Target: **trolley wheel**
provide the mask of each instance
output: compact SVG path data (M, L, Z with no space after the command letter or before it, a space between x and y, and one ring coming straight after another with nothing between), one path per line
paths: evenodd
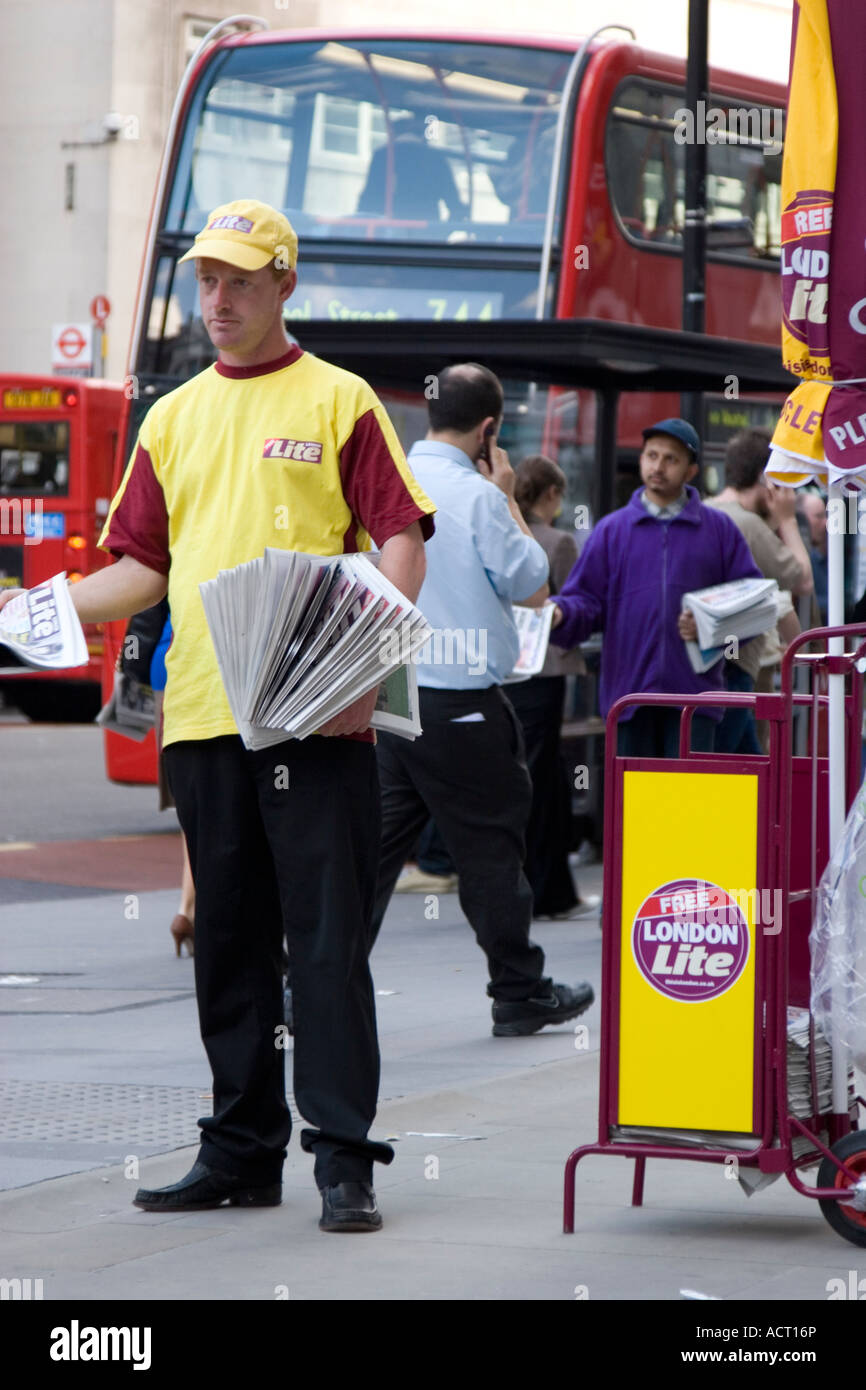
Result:
M839 1235L858 1246L866 1247L866 1211L855 1210L851 1205L834 1199L819 1199L819 1204L826 1220ZM844 1136L832 1146L832 1152L840 1159L859 1177L866 1177L866 1131L854 1131ZM817 1183L819 1187L845 1188L851 1186L851 1180L828 1159L824 1157L819 1169Z

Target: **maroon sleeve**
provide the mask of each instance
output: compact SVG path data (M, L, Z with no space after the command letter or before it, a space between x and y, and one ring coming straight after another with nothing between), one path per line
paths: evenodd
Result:
M155 475L149 453L139 444L119 497L110 514L100 545L116 557L128 555L147 567L165 575L170 571L170 555L168 541L168 518L163 490Z
M376 417L374 408L359 417L340 454L341 477L344 495L354 515L379 548L392 536L407 528L415 521L420 521L424 540L430 539L434 530L433 518L415 499ZM354 523L345 537L345 547L348 552L354 548L355 528Z

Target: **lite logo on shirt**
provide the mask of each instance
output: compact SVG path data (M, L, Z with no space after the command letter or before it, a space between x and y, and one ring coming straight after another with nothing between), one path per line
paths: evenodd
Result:
M265 441L262 458L281 458L314 463L321 463L322 457L322 444L318 442L292 439L270 438Z

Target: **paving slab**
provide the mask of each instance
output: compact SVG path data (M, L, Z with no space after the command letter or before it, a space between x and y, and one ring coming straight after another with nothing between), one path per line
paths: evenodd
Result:
M562 1163L569 1144L560 1105L576 1074L591 1078L595 1060L584 1056L462 1088L383 1104L374 1134L397 1136L397 1158L391 1167L377 1169L377 1189L385 1220L383 1232L354 1240L330 1238L317 1231L319 1208L310 1157L290 1147L282 1207L265 1211L223 1210L172 1215L140 1213L130 1206L135 1183L117 1166L0 1194L5 1269L20 1277L43 1278L46 1298L146 1300L167 1298L272 1299L284 1285L293 1299L680 1299L683 1287L721 1298L825 1300L830 1281L857 1267L859 1252L839 1241L813 1206L781 1183L751 1199L708 1167L661 1161L649 1164L646 1206L632 1210L622 1161L599 1159L594 1182L578 1181L575 1236L560 1233ZM190 1147L141 1161L139 1178L149 1184L169 1183L185 1172L196 1151ZM517 1102L509 1120L507 1096L532 1092L533 1123L528 1126ZM409 1132L428 1126L445 1134L480 1133L483 1139L427 1138ZM578 1130L592 1117L572 1121Z
M170 1184L186 1172L195 1155L196 1119L210 1109L210 1079L198 1034L190 960L175 958L167 929L178 900L173 889L135 889L137 916L127 919L122 870L118 889L57 897L46 878L46 897L0 906L0 971L37 980L0 988L4 1033L7 1131L0 1144L0 1219L3 1277L42 1278L45 1299L269 1301L287 1296L293 1300L681 1300L684 1287L724 1300L826 1300L831 1279L866 1276L866 1255L833 1234L815 1204L795 1194L784 1179L750 1199L717 1167L676 1159L648 1163L644 1207L630 1207L632 1164L617 1157L588 1157L577 1168L575 1235L561 1234L563 1164L573 1146L594 1141L597 1132L599 1015L597 1002L578 1023L520 1039L493 1039L484 962L453 894L440 898L438 920L424 919L422 898L394 897L373 957L383 1064L380 1108L372 1135L393 1140L397 1159L375 1175L385 1229L362 1238L320 1234L311 1159L293 1138L284 1172L284 1202L278 1209L169 1214L140 1213L131 1204L136 1186ZM533 930L557 979L600 981L600 935L597 922L537 923ZM581 875L583 891L599 891L600 865ZM286 1054L289 1093L292 1051Z

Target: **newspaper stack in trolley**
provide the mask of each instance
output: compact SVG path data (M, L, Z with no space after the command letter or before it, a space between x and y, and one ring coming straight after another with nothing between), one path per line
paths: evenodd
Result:
M0 611L0 673L19 671L21 663L40 670L58 670L78 667L88 663L88 651L83 631L68 590L66 574L62 572L11 599ZM7 665L9 651L19 660Z
M724 656L733 654L725 649L733 640L742 641L758 635L774 627L780 614L780 592L775 579L744 578L684 594L681 603L682 610L692 610L697 628L697 641L688 641L686 645L693 670L704 673Z
M366 555L358 554L324 557L268 548L262 557L227 570L199 586L228 701L246 748L258 749L292 736L303 740L373 687L382 683L371 725L413 738L421 733L414 656L433 632L418 609L384 577Z

